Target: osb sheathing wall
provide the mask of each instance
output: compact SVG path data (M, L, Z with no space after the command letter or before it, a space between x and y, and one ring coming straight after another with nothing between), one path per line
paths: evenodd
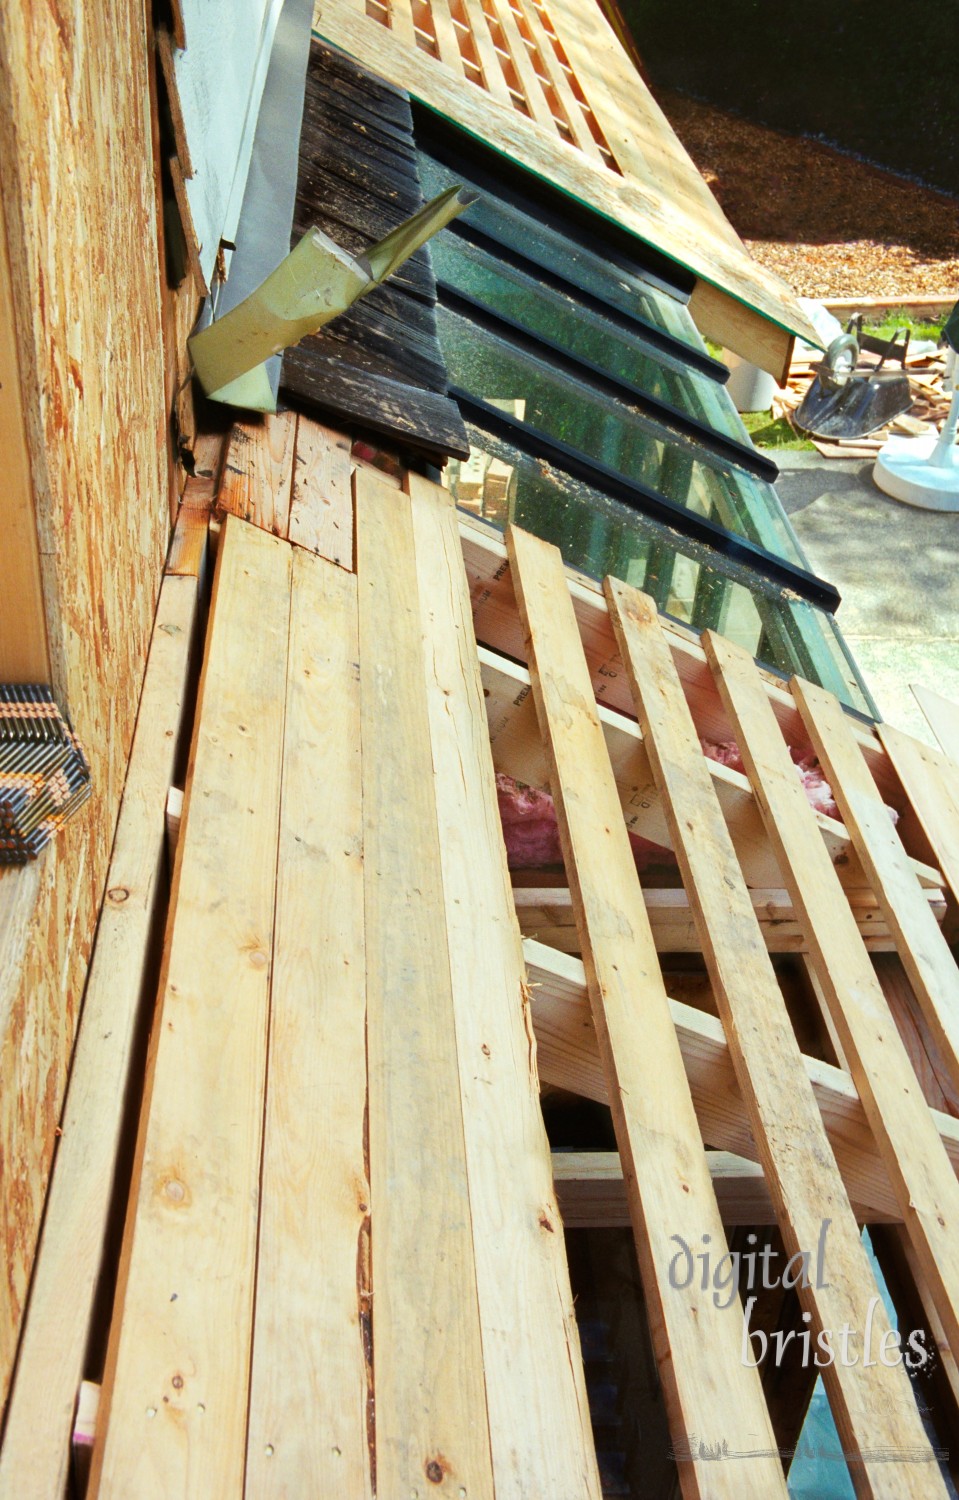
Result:
M0 875L0 1222L4 1271L0 1291L0 1399L5 1402L85 977L132 732L169 524L156 204L149 104L148 52L143 1L0 0L0 172L16 313L17 352L27 423L53 671L58 692L85 744L92 764L94 797L35 868Z

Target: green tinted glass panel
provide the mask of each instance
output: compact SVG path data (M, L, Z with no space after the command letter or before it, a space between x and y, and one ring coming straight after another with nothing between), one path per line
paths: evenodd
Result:
M752 475L728 465L684 435L589 386L562 373L507 341L482 330L460 315L441 306L436 309L441 342L452 385L509 413L535 430L560 441L597 462L660 493L673 502L712 519L735 534L749 538L780 557L805 567L807 563L771 487Z
M662 612L696 629L715 629L785 676L799 674L823 684L850 706L870 714L869 699L832 618L811 605L787 596L755 573L690 540L679 542L674 531L517 449L477 427L468 425L471 448L470 461L450 460L443 477L458 505L502 528L511 521L559 546L566 564L600 580L610 573L650 594Z
M645 343L640 335L582 306L573 296L563 294L450 233L437 236L431 247L436 276L496 313L514 320L534 335L551 339L566 351L686 413L725 435L746 442L749 437L724 387L705 374Z
M684 305L652 285L641 276L614 265L562 233L489 194L480 192L479 199L462 218L550 271L623 312L669 334L698 351L705 352L705 345ZM428 199L453 184L474 186L462 172L455 173L423 153L418 153L418 168L424 195Z

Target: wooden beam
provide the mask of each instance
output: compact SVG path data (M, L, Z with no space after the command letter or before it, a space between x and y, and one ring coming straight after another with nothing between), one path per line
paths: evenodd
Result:
M749 656L708 631L704 643L727 707L736 724L737 737L788 887L807 926L811 955L862 1102L893 1185L903 1217L952 1345L959 1345L959 1187L832 866L816 833L814 818Z
M959 764L959 706L932 690L919 684L912 684L912 691L944 754L955 764Z
M535 937L546 944L570 952L580 952L571 894L567 887L535 886L515 886L513 896L523 935ZM658 953L702 952L701 942L686 892L680 887L645 887L643 897ZM769 953L805 953L809 949L800 917L786 890L754 887L748 894ZM872 891L845 892L865 944L870 952L885 953L896 949ZM945 914L945 903L937 893L929 892L929 903L937 921ZM535 877L535 871L522 873Z
M366 1099L366 1013L363 914L361 782L356 577L304 552L294 553L292 572L292 605L271 998L269 1055L245 1492L265 1499L296 1494L307 1474L317 1493L370 1499L372 1488L368 1424L372 1392L364 1346L370 1339L369 1198L364 1146Z
M592 1014L628 1188L633 1231L674 1445L693 1451L679 1469L684 1495L785 1496L785 1483L757 1372L741 1362L741 1322L696 1293L688 1295L668 1277L677 1239L697 1247L705 1234L722 1244L722 1225L640 890L559 550L512 526L506 537L523 626L527 636L533 691L550 765L550 779L585 961ZM694 1449L696 1434L720 1431L733 1451L760 1455L735 1465L714 1464L708 1475Z
M523 940L533 1004L532 1013L541 1081L604 1103L610 1102L589 1007L585 970L582 961L530 939ZM757 1161L758 1153L736 1080L722 1024L718 1018L673 998L669 1004L703 1140L709 1145ZM806 1055L803 1059L849 1196L858 1214L868 1221L901 1220L899 1206L850 1075L839 1068ZM932 1118L954 1172L959 1173L959 1120L934 1109Z
M762 315L712 282L699 278L688 303L690 313L702 335L771 374L780 386L786 385L795 342L794 334L786 328Z
M799 1047L704 759L653 599L611 578L605 584L611 618L627 669L654 776L661 792L731 1056L788 1255L811 1254L829 1226L829 1277L803 1277L795 1289L812 1335L831 1346L837 1331L847 1325L862 1340L870 1326L880 1346L891 1328L806 1072ZM837 1351L821 1373L846 1454L852 1456L861 1494L880 1497L892 1487L915 1500L945 1490L929 1466L933 1461L905 1368L863 1355L861 1367L851 1367ZM856 745L852 746L864 777L870 777ZM916 1467L913 1454L928 1458ZM891 1456L910 1454L908 1462Z
M90 1494L102 1500L179 1496L187 1500L242 1493L245 1462L273 923L290 597L290 548L232 517L221 538L156 1021L105 1375Z
M838 701L819 687L796 678L791 687L853 843L879 901L928 1026L954 1086L959 1088L959 968L916 880L905 851L850 731Z
M565 1229L624 1227L630 1226L629 1207L619 1152L586 1151L582 1152L554 1152L552 1158L554 1184ZM707 1149L706 1158L725 1228L771 1225L776 1222L774 1208L761 1165L729 1152ZM869 1222L878 1222L874 1215Z
M529 1495L600 1497L600 1487L566 1257L552 1186L549 1148L542 1120L522 947L511 899L489 744L484 728L483 696L455 512L447 491L409 475L421 618L426 645L426 682L474 1249L496 1500L525 1500Z
M51 677L34 490L19 359L15 304L11 279L3 202L0 197L0 449L4 456L3 500L0 514L3 530L3 586L0 592L0 682L49 682Z
M426 689L426 673L410 498L364 471L356 476L357 561L361 679L369 1096L369 1162L372 1214L376 1477L377 1491L393 1497L431 1489L450 1500L463 1488L476 1500L492 1500L493 1485L450 966Z
M954 897L959 901L959 768L943 754L883 723L879 729L883 744L893 764Z
M188 722L190 670L198 608L198 585L194 578L168 577L162 587L127 778L76 1045L57 1150L0 1455L0 1498L61 1495L67 1478L70 1434L77 1392L81 1384L123 1138L126 1092L144 1022L143 993L157 917L162 917L165 880L165 804L184 720Z

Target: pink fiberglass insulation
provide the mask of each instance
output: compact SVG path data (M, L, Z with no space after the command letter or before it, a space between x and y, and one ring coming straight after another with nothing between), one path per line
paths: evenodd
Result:
M496 779L499 808L510 869L536 869L563 863L553 798L549 793L525 785L502 773L498 773ZM838 810L830 787L814 754L790 748L790 753L809 802L816 811L832 818L838 818ZM675 864L675 856L671 850L630 832L630 841L638 871L642 873L652 865ZM745 770L738 745L734 741L716 743L703 739L699 742L707 758L744 774ZM898 821L895 809L887 808L893 822Z

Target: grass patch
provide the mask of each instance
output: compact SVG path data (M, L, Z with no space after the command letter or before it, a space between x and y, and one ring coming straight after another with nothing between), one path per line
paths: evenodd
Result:
M937 322L914 321L906 312L890 313L879 322L865 322L864 331L876 337L890 339L898 329L907 327L911 329L911 335L914 340L938 340L945 317Z
M757 447L776 450L815 451L814 446L810 440L796 433L785 417L773 420L770 410L741 413L742 419L750 436Z

